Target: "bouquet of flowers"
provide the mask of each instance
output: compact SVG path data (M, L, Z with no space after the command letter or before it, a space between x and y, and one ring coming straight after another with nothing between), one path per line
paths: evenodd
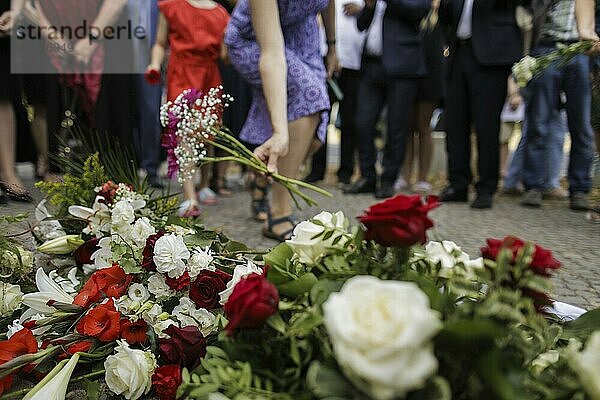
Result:
M302 198L309 206L317 204L311 197L303 193L299 188L305 188L326 196L332 196L327 191L298 180L290 178L268 171L267 166L228 131L222 124L222 115L223 111L233 99L219 87L210 89L206 94L194 89L187 89L172 102L168 102L162 106L160 116L161 123L165 129L162 140L162 144L167 150L170 177L178 176L180 181L190 179L196 172L196 167L205 163L228 161L238 162L272 178L276 182L287 188L297 205L296 196ZM228 155L223 157L211 157L207 155L207 144L224 151Z
M528 55L524 57L518 62L513 65L512 70L512 74L519 87L525 87L530 81L541 73L547 68L552 65L560 68L566 65L576 56L590 50L593 45L593 41L582 41L568 45L558 45L556 50L539 57L533 57Z

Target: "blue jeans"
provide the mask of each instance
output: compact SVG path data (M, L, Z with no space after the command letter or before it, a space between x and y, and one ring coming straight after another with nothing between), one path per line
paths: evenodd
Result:
M158 167L160 163L160 144L161 126L159 118L162 89L162 85L150 85L144 79L143 75L139 75L137 80L138 92L138 122L135 129L134 140L135 147L140 167L146 171L150 177L156 177L158 172Z
M556 140L557 135L563 135L564 131L554 131L552 123L553 115L560 110L560 93L564 92L567 98L566 109L568 126L571 137L571 148L568 175L570 193L588 193L591 188L591 169L593 157L593 135L590 121L591 107L591 96L589 76L589 61L586 55L578 55L561 69L551 66L530 82L528 89L530 97L526 109L527 129L524 153L524 164L523 177L525 188L543 190L546 172L548 146ZM537 47L532 52L533 57L554 50L548 47Z
M567 132L566 117L563 111L553 114L550 123L552 133L553 131L558 133L552 136L551 141L547 147L545 170L544 186L544 190L551 190L560 187L560 174L562 169L564 153L563 150L565 136ZM527 124L525 119L522 125L522 134L521 139L512 157L508 171L503 183L504 188L516 188L519 184L523 183L525 146L527 131Z

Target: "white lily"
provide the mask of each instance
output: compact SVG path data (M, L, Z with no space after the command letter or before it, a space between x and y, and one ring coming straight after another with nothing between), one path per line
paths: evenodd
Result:
M43 199L36 207L35 212L35 217L38 222L37 226L34 227L34 233L38 239L45 241L66 235L66 233L59 221L51 219L52 215L47 211L46 204L47 200Z
M23 400L65 400L67 390L71 376L79 360L79 353L75 353L68 361L64 360L57 364L50 373L27 393Z
M38 292L30 293L23 295L22 303L31 309L43 314L50 314L56 311L56 308L47 305L48 301L53 300L63 303L72 304L74 298L67 293L53 280L44 272L42 268L38 268L36 275L36 285L38 289Z
M38 247L38 251L46 254L55 255L65 255L71 253L84 243L84 241L80 239L79 235L65 235L60 237L50 240L44 243Z
M87 234L93 234L94 236L101 237L101 232L110 232L111 215L108 206L100 201L105 199L101 196L97 196L95 200L92 208L77 205L71 206L68 209L69 213L74 216L85 220L88 222L88 226L82 231Z

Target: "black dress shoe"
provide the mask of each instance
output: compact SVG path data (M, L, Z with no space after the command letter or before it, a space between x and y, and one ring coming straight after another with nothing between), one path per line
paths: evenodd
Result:
M376 192L374 196L378 199L384 199L392 197L395 195L395 191L392 184L382 184Z
M459 190L449 184L440 194L438 199L442 202L468 202L468 194L466 189Z
M471 204L471 208L476 209L488 209L492 208L493 202L493 195L489 194L478 194L475 199Z
M370 181L364 178L360 178L355 184L350 186L344 190L344 193L349 194L371 193L375 193L376 185L374 181Z
M314 175L310 174L305 177L304 176L303 182L311 184L316 183L323 180L325 178L321 176L321 177Z

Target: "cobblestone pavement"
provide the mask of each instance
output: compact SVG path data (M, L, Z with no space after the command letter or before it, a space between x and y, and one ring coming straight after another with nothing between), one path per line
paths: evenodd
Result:
M435 227L428 236L432 239L446 239L454 241L472 256L478 255L480 248L488 237L500 238L512 234L538 243L542 246L553 250L563 266L554 278L556 299L587 308L600 307L600 224L587 221L584 214L570 211L566 201L547 202L542 209L529 209L519 206L518 199L499 195L492 210L472 211L467 204L445 204L433 212ZM261 225L250 218L249 195L237 192L233 197L221 199L219 205L205 208L203 218L208 227L220 229L233 239L244 242L252 247L262 249L274 246L275 242L261 236ZM376 200L370 195L345 195L333 187L328 187L334 198L318 197L319 206L299 211L297 215L303 219L311 217L321 210L334 211L342 210L351 220ZM12 203L7 207L0 207L0 215L33 210L32 205Z

